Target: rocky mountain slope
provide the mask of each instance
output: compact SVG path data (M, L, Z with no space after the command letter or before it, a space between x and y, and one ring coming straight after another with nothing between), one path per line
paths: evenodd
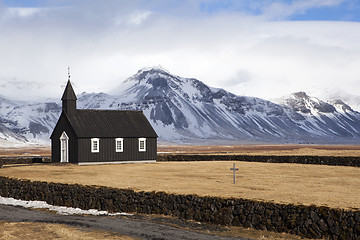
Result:
M253 97L238 96L224 90L209 87L199 80L191 78L183 78L172 74L161 68L145 68L129 78L108 94L102 93L83 93L78 96L78 108L95 109L130 109L143 110L150 122L158 133L160 141L173 142L189 142L201 144L222 143L229 141L233 143L297 143L301 142L310 143L360 143L360 113L353 110L341 100L335 100L326 102L301 92L292 94L276 103ZM28 104L21 102L13 102L0 98L0 122L7 130L30 141L42 139L47 140L61 112L60 95L58 100L52 102ZM5 130L0 126L0 130L4 135Z

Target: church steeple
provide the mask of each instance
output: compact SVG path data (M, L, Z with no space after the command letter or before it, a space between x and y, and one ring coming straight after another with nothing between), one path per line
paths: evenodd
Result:
M76 102L77 98L71 84L70 79L70 68L68 68L68 81L65 90L61 99L62 101L62 108L63 112L68 113L66 114L71 114L75 113L76 109Z

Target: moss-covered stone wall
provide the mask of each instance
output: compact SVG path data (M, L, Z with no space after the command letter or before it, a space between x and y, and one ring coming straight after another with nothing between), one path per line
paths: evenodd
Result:
M240 199L212 197L201 197L194 195L179 195L160 192L137 192L130 190L100 187L41 182L15 179L0 177L0 196L26 200L39 200L55 205L91 209L106 210L112 212L132 212L150 214L163 214L203 222L232 226L240 226L278 232L286 232L310 238L351 239L358 239L360 235L360 211L347 211L322 207L280 204Z
M360 157L352 157L330 156L281 156L241 155L205 155L201 154L197 155L187 154L159 154L157 160L158 161L238 161L257 162L280 163L287 163L310 164L320 165L343 166L347 166L360 167Z
M352 157L330 156L275 156L255 155L215 155L193 154L158 154L157 159L158 162L165 161L238 161L257 162L280 163L288 163L309 164L320 165L343 166L347 166L360 167L360 157ZM51 163L51 157L4 157L0 159L0 166L7 164L19 164L42 163Z
M0 167L7 164L24 164L41 163L47 163L51 162L51 158L49 157L32 157L28 156L30 157L0 157Z

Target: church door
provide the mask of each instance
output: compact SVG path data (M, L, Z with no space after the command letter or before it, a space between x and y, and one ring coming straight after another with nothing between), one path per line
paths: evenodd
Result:
M67 135L64 130L60 138L60 162L69 162L69 147L68 145L69 139Z

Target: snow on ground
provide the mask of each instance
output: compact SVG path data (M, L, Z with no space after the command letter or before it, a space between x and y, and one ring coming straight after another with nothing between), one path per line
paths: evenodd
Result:
M51 205L47 203L44 201L28 201L11 198L1 197L0 195L0 204L6 205L19 206L27 208L42 209L47 209L51 211L55 211L57 214L64 215L96 215L96 216L100 215L104 216L104 215L108 216L127 215L131 215L133 214L119 212L115 213L110 213L107 211L101 211L94 209L85 210L78 208L74 208L61 206L57 206Z

